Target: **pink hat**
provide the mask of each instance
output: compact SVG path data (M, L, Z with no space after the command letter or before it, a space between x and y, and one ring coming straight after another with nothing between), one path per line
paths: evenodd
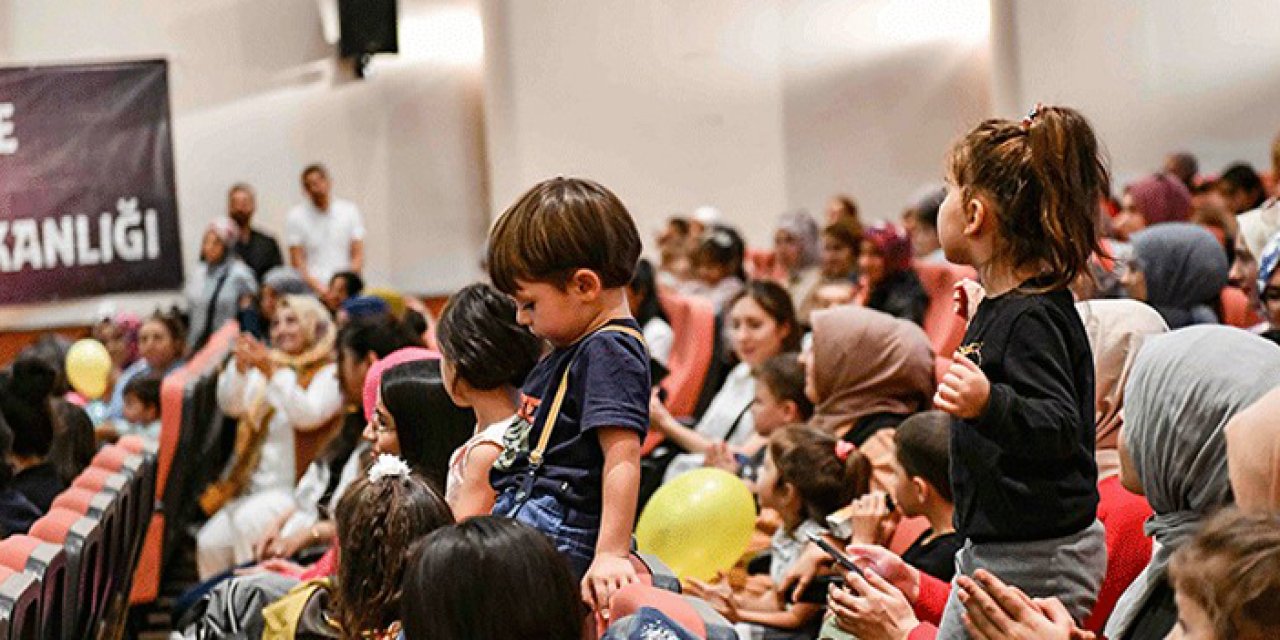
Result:
M1168 174L1156 174L1129 184L1125 191L1132 197L1137 211L1142 214L1149 226L1157 223L1188 221L1192 212L1192 199L1190 193L1182 182Z
M435 351L418 347L407 347L394 352L372 365L364 381L363 392L363 408L366 420L371 421L377 400L378 392L383 374L388 370L400 364L413 361L439 359L441 355Z

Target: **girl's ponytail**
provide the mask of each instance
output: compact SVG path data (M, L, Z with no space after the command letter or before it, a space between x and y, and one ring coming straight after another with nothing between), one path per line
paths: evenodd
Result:
M849 504L869 491L872 469L871 461L851 444L837 439L826 431L806 425L792 425L775 432L769 443L769 453L779 472L779 481L791 484L799 494L804 504L804 517L820 522L833 512Z

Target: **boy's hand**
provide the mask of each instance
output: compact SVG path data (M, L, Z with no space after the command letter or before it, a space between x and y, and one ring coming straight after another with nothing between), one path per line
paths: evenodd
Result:
M852 504L851 516L852 522L852 541L856 543L869 544L879 544L885 522L891 514L887 504L887 494L879 491L873 491L855 500Z
M614 593L626 585L639 581L634 568L628 556L621 556L597 552L595 557L581 583L581 593L583 600L602 616L607 619L610 600Z
M972 419L978 417L985 409L990 397L990 383L980 367L958 351L953 357L953 361L935 395L933 401L936 408L963 419Z
M737 462L733 453L730 449L727 443L719 442L715 442L705 455L704 463L704 467L718 468L736 475L740 470L740 466Z
M953 294L953 311L964 320L971 320L976 311L978 306L985 297L985 290L982 285L968 278L964 278L955 284Z

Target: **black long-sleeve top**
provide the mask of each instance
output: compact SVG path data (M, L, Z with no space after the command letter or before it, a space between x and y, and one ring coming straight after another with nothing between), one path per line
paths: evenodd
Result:
M990 399L982 414L974 420L952 419L951 468L957 532L975 542L1044 540L1076 533L1095 521L1098 499L1094 455L1094 377L1092 357L1085 330L1066 289L1044 294L1022 293L1040 284L1032 280L1013 292L982 301L970 324L960 349L982 368L990 383Z

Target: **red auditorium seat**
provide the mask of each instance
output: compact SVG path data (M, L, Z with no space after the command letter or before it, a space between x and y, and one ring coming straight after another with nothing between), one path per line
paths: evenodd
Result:
M132 566L134 545L141 534L142 521L138 506L136 486L125 472L111 472L99 467L92 466L85 469L73 482L73 487L84 489L94 493L105 492L114 496L119 522L117 526L120 535L109 552L119 559L112 577L116 584L122 584L126 577L128 568Z
M1222 320L1224 324L1244 329L1248 329L1258 324L1261 320L1255 306L1245 293L1240 288L1228 286L1222 290L1220 298L1223 316Z
M74 605L63 611L64 638L89 638L91 630L102 613L102 594L100 587L104 579L102 568L102 528L97 520L66 509L55 508L35 522L31 528L30 535L50 543L61 545L66 556L68 590L73 596Z
M37 579L40 585L40 630L39 637L45 640L70 640L63 630L64 612L75 606L73 589L68 588L66 557L61 546L53 544L29 535L11 535L0 542L0 564L14 571L24 571Z
M666 404L673 416L691 416L696 408L714 351L716 315L713 306L708 301L682 296L661 288L658 293L660 304L674 332L674 342L667 366L669 373L660 385L666 393ZM651 431L645 443L644 452L648 452L661 441L661 434Z
M41 640L40 631L40 611L41 585L36 577L24 571L15 571L0 564L0 638L16 640Z
M949 366L953 353L960 344L966 329L966 322L954 312L954 285L964 278L974 278L977 274L967 266L916 262L913 266L930 300L925 316L923 327L930 340L935 356L935 374L939 381Z
M128 560L119 553L122 519L113 496L106 492L96 492L79 487L71 487L59 494L52 504L52 509L64 509L98 520L102 534L101 540L102 560L100 569L102 577L98 586L102 598L118 589L120 585L117 577Z

